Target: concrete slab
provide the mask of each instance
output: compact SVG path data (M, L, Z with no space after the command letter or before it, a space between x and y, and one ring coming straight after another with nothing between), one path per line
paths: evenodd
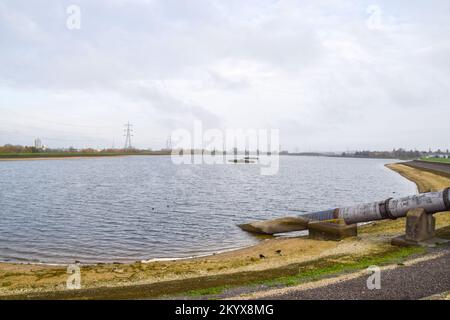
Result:
M450 242L450 240L435 237L435 217L431 214L427 214L425 210L421 208L419 208L408 211L406 218L405 235L396 237L391 240L391 245L402 246L412 246L435 247L435 246Z
M406 221L405 240L411 241L422 242L426 240L431 239L435 236L435 217L431 214L427 214L423 208L417 208L410 210L407 214Z
M309 234L309 238L313 239L322 240L332 240L336 241L341 240L345 238L357 236L357 224L348 225L341 219L333 219L335 220L319 221L311 221L308 225Z
M283 218L274 219L272 220L260 221L244 224L239 225L240 228L246 231L259 234L263 234L270 235L279 233L283 233L295 231L299 231L306 230L310 219L299 217L285 217Z
M391 244L396 246L407 247L412 246L433 247L447 243L450 243L450 240L446 239L438 238L433 238L422 241L418 241L410 240L406 239L405 235L403 235L391 239Z

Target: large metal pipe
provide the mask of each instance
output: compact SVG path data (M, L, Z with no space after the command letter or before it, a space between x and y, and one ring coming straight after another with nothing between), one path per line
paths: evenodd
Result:
M447 188L442 191L425 193L396 199L389 198L383 201L376 202L341 208L332 209L318 212L307 213L298 217L307 221L322 221L336 219L340 219L344 220L346 224L350 224L387 219L395 219L406 216L407 212L412 209L419 208L423 208L427 213L431 214L443 211L450 211L450 196L449 192L450 188ZM243 224L239 226L244 230L257 233L270 234L302 230L307 228L306 223L298 223L297 227L294 227L292 221L285 226L279 222L284 222L279 219ZM276 228L271 227L276 222ZM294 217L289 219L296 219Z

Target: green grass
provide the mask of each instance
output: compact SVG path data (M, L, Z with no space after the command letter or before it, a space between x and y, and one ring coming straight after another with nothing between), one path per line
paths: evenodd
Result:
M320 268L305 271L299 270L299 274L292 276L284 277L261 283L270 286L280 286L278 285L289 286L296 285L301 283L318 280L326 276L352 272L365 269L373 265L379 266L396 263L401 263L406 258L411 255L425 252L425 249L421 247L411 247L407 248L402 248L396 251L391 252L384 255L376 256L366 256L361 258L354 262L334 264Z
M430 162L445 163L449 163L450 165L450 158L422 158L419 160Z
M308 263L299 267L299 272L293 275L266 280L247 282L243 281L239 286L252 286L264 285L268 287L293 286L303 283L314 281L327 277L336 276L341 274L354 272L365 269L372 265L381 266L395 263L399 264L412 255L426 252L426 249L419 247L405 247L367 256L357 257L350 257L354 259L347 262L341 262L337 263L324 258L312 263ZM226 290L237 286L224 285L214 287L192 290L182 293L181 296L197 297L204 296L208 296L213 297L224 293Z

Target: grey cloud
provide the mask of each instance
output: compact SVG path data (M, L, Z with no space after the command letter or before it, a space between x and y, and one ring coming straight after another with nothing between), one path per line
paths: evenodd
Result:
M218 116L204 108L192 102L181 100L175 97L162 88L157 88L156 86L150 85L145 86L140 84L135 84L131 85L125 85L127 96L130 96L144 102L144 107L151 107L166 115L174 124L183 122L186 126L186 117L192 117L191 121L194 120L199 120L210 126L220 126L220 120ZM174 129L174 125L171 125L172 129Z
M217 86L226 90L241 90L250 87L251 85L249 80L244 78L234 77L226 77L216 72L210 70L208 73L209 75L210 80Z

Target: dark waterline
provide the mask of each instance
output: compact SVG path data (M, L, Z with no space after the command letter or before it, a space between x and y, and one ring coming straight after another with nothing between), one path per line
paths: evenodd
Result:
M194 256L254 244L260 240L236 227L241 222L299 214L297 210L312 211L416 193L415 185L383 166L390 160L329 158L325 157L281 157L279 174L272 176L262 176L257 165L174 165L168 156L138 156L134 157L87 159L0 162L0 261L18 262L70 263L77 260L83 263L110 262L127 262L150 259Z

